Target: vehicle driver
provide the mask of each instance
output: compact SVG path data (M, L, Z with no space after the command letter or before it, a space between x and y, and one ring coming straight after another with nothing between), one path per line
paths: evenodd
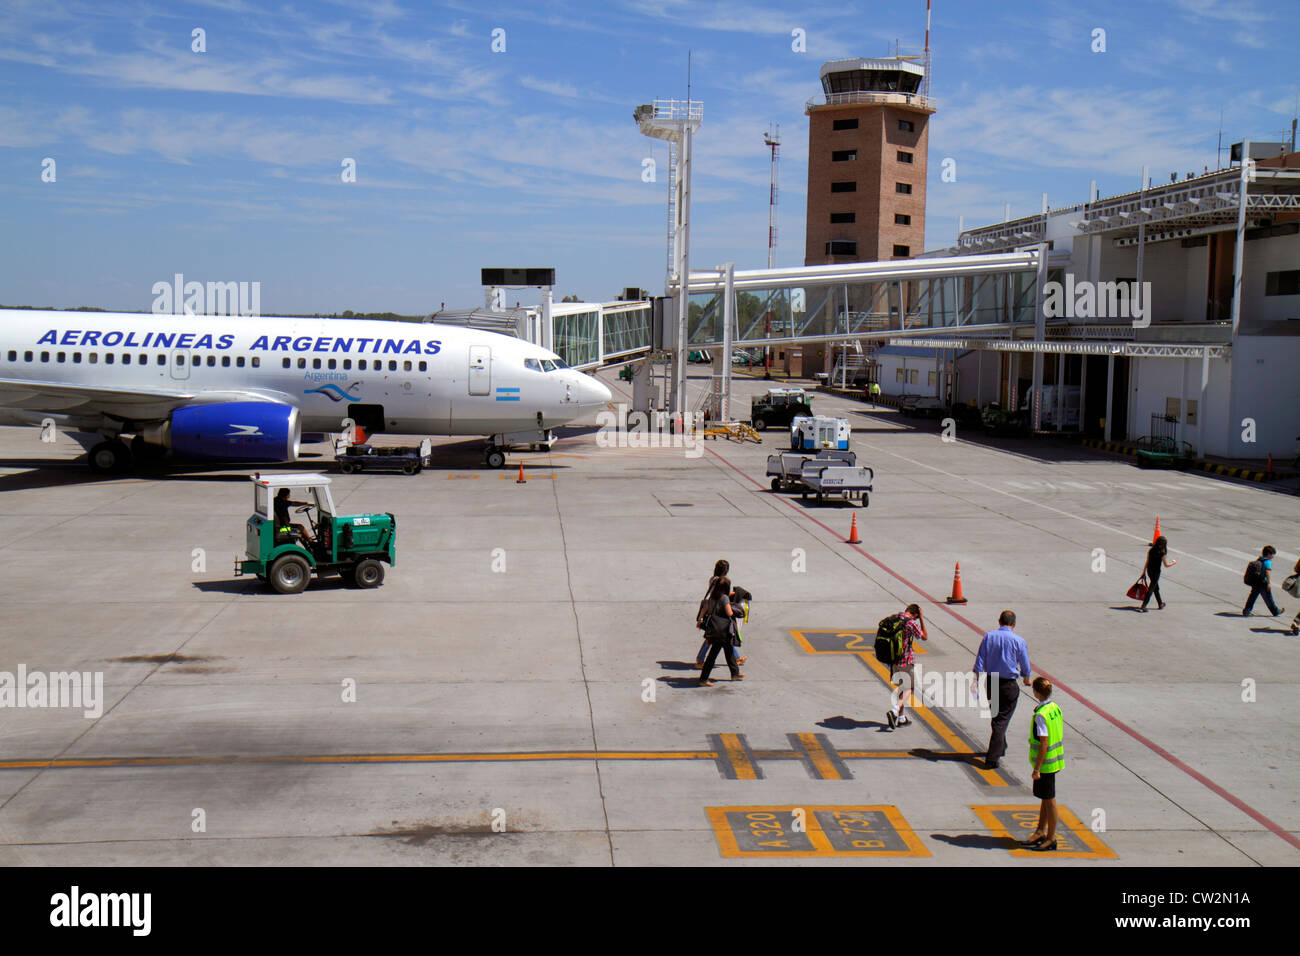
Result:
M275 527L277 532L288 534L296 531L309 547L316 543L305 525L291 522L289 508L294 507L309 507L314 503L307 501L300 501L289 498L289 488L282 488L277 492L274 502Z

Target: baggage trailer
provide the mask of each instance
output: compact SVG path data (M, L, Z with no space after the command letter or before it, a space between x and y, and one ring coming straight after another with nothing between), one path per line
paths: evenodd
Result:
M869 493L872 489L874 473L870 467L811 459L805 462L800 475L801 489L801 499L806 500L810 494L815 494L818 502L826 498L839 498L851 504L856 500L864 508L869 506Z
M805 488L801 479L805 463L810 462L832 463L849 466L857 465L855 452L824 449L813 455L796 452L789 452L768 456L766 474L772 477L771 486L772 491L796 491Z
M430 464L431 442L426 438L418 446L375 446L368 444L349 445L335 455L340 471L345 474L367 471L374 472L401 472L408 475L417 474Z

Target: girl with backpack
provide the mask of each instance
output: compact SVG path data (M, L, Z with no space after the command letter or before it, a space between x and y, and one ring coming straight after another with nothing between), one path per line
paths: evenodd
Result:
M902 622L902 638L899 658L890 665L890 685L899 689L891 694L891 706L885 715L891 730L898 726L907 726L912 722L904 713L905 702L915 696L915 663L914 642L918 639L924 641L928 639L921 609L918 604L911 604L895 617ZM905 698L902 688L902 680L895 686L894 677L897 673L907 676L907 690ZM897 703L896 710L894 704L896 699Z

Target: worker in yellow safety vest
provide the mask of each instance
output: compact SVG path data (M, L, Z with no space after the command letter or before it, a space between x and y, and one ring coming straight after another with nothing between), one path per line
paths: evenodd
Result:
M1056 775L1064 767L1063 732L1063 717L1059 706L1049 699L1053 688L1051 681L1041 676L1034 679L1032 689L1039 703L1034 712L1028 741L1034 795L1042 801L1037 825L1032 835L1023 845L1034 851L1055 851L1057 847L1056 832L1058 817L1056 802Z

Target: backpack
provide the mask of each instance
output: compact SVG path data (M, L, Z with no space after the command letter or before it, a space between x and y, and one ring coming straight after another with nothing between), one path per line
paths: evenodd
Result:
M897 615L890 615L879 622L874 645L874 651L877 660L884 664L892 666L897 663L902 656L904 639L905 620Z
M1263 564L1262 559L1256 559L1248 564L1243 579L1243 583L1249 586L1253 587L1263 582Z

